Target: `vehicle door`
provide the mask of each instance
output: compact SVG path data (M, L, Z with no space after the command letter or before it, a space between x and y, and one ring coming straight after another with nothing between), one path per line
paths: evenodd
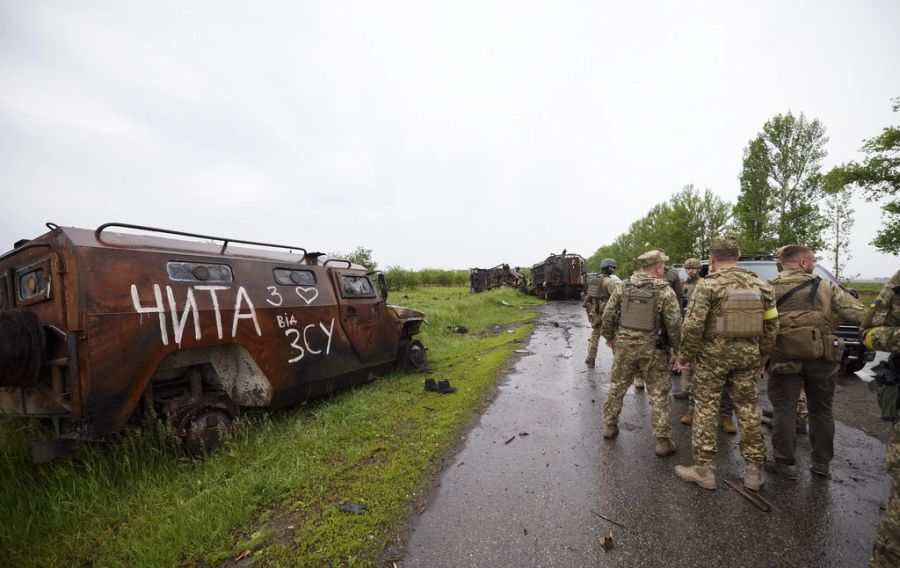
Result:
M340 270L333 270L336 288L340 299L341 326L362 362L368 364L375 364L395 360L398 341L397 330L390 326L392 322L388 313L385 302L376 291L372 281L369 276L358 271Z

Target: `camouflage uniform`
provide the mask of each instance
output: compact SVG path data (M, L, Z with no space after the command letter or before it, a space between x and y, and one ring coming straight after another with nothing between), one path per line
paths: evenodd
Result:
M596 298L590 295L586 295L583 307L586 309L589 321L592 327L592 332L589 339L588 352L586 360L589 365L593 365L596 359L602 323L602 313L616 285L610 275L600 274L599 291Z
M620 286L616 287L603 313L601 335L610 342L615 341L615 352L610 387L603 411L605 424L615 426L621 413L624 396L636 375L645 377L652 409L652 427L655 438L670 438L672 434L670 419L670 402L668 394L671 387L670 355L668 349L657 346L658 331L663 330L667 333L672 349L677 350L680 338L681 310L674 292L665 280L643 272L637 272ZM622 309L623 299L632 288L654 291L656 301L655 330L643 331L622 326Z
M798 417L798 401L801 389L806 393L809 416L809 437L812 448L811 460L819 472L827 473L827 466L833 458L834 423L832 406L842 347L839 353L831 349L830 356L813 359L791 359L796 352L782 353L780 348L776 348L769 370L768 395L773 407L773 425L772 444L775 464L795 465L796 421ZM822 337L817 346L821 353L821 341L831 345L834 339L833 331L841 319L858 323L863 315L863 305L837 285L798 268L787 268L768 282L775 288L779 314L780 328L776 346L780 346L785 335L803 328L804 337L813 337L811 328L818 329Z
M870 560L869 568L883 568L900 566L900 421L895 421L891 429L891 433L886 452L886 466L892 480L891 491L886 505L884 519L877 529L873 550L873 556ZM879 296L865 312L861 337L868 348L891 352L895 354L900 353L900 270L882 290Z
M694 373L693 365L687 369L682 371L681 388L683 393L688 393L688 411L692 416L694 405L693 395L691 392L691 384ZM721 399L719 410L719 415L721 419L732 418L734 407L727 389L723 389ZM695 278L686 280L683 285L685 301L689 303L697 284L703 279L699 275ZM702 265L700 260L696 258L688 258L683 265L686 268L701 268Z
M773 347L778 324L773 289L749 272L738 267L729 267L711 274L697 285L692 296L682 330L682 343L679 358L682 363L693 363L695 367L694 383L695 409L692 433L693 456L696 466L712 465L716 451L718 412L723 388L730 385L741 433L740 450L745 462L760 469L765 461L765 450L758 408L757 378L759 369L769 357ZM762 297L763 329L760 337L727 338L707 328L717 320L729 290L736 289L759 290Z

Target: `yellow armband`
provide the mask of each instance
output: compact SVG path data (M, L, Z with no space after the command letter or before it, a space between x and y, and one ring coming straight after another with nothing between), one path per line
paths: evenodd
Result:
M770 309L765 311L763 315L764 320L768 320L773 319L778 317L778 313L777 308L772 308Z
M877 350L873 344L873 336L875 332L880 328L874 327L867 330L863 333L863 343L868 349L873 350Z

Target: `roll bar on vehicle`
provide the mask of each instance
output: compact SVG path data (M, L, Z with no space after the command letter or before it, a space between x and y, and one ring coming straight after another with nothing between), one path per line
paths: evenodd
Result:
M95 234L99 239L102 232L106 229L112 227L126 228L130 229L167 234L219 241L223 242L220 254L224 254L227 248L230 243L236 243L257 246L261 246L286 249L291 250L298 250L303 252L304 257L308 255L307 250L302 247L251 241L231 238L227 238L173 230L131 224L114 222L110 222L101 225L95 230Z

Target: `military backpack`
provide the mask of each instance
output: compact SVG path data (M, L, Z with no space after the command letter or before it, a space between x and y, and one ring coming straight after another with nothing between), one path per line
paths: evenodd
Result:
M826 283L819 276L799 283L773 281L777 298L776 303L779 313L779 330L772 358L773 362L821 359L832 362L837 362L841 360L844 350L843 340L833 335L833 329L837 323L831 315L831 282Z

